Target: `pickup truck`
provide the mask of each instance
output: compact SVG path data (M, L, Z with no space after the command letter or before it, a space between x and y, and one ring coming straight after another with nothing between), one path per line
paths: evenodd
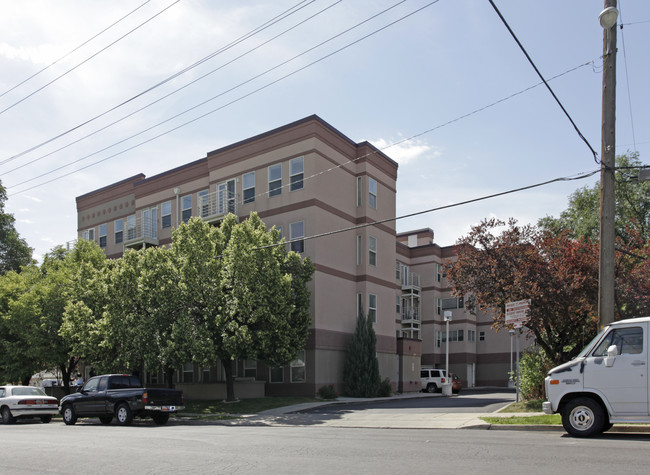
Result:
M648 407L649 395L649 382L648 369L649 361L650 317L645 317L617 321L606 327L572 360L550 370L545 380L547 401L543 403L543 409L546 414L561 413L564 429L573 436L586 437L598 434L608 430L615 423L650 423L650 416Z
M184 409L184 398L181 390L158 388L143 388L137 376L115 374L91 377L78 392L63 397L59 404L59 410L66 425L72 425L76 423L78 417L98 417L102 424L110 424L114 417L119 425L130 425L135 417L145 418L150 416L156 425L163 425L168 421L170 414Z

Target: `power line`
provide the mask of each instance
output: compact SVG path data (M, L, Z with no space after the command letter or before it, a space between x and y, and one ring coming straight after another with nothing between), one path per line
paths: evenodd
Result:
M622 46L624 62L625 74L627 89L627 94L630 117L631 130L634 149L635 153L637 151L636 144L635 132L633 115L632 106L630 86L626 52L624 35L623 24L620 25L621 32ZM622 6L619 2L619 13L621 16L621 22L622 20Z
M156 84L109 109L53 137L22 152L12 156L0 162L0 166L10 162L42 147L92 122L125 105L176 78L222 53L260 32L299 11L315 1L316 0L312 0L302 7L296 8L307 0L301 0L300 2L270 20L269 20L237 39L213 52L189 66L177 72ZM65 146L60 148L29 162L28 164L32 163L64 149L116 124L121 121L173 94L171 93L154 102L125 116L120 119L81 138ZM184 86L186 87L208 75L208 74ZM17 167L6 173L8 173L22 167ZM184 88L179 88L175 92Z
M551 94L562 110L573 126L578 135L592 152L594 160L599 163L598 155L591 145L581 132L550 86L545 79L513 31L497 7L492 0L488 0L516 42L532 66Z
M380 32L440 1L434 0L428 4L409 13L396 20L324 56L279 78L233 100L217 108L207 112L175 127L105 158L86 166L42 183L13 193L18 194L49 183L108 160L150 142L208 116L269 87L310 67ZM140 135L193 110L266 74L292 61L370 20L366 19L362 22L285 61L221 93L165 120L113 144L76 160L12 186L16 187L32 181L80 162ZM404 2L404 0L377 14L373 18Z
M84 136L48 153L20 165L3 173L3 175L7 175L15 171L70 147L117 124L130 117L156 104L240 59L321 14L343 1L339 0L262 43L229 61L148 104L129 113L114 121ZM270 20L217 51L222 53L231 47L291 15L304 7L294 11L281 18L280 17L301 4L297 5ZM57 139L81 126L85 125L114 110L139 96L144 95L144 92L115 107L52 139L50 141ZM215 52L182 71L185 72L203 62L210 57L215 57ZM115 146L151 129L146 129L138 134L131 136L124 140L116 143L109 147ZM155 86L156 87L181 74L176 74ZM2 165L19 156L15 156L0 163ZM145 92L153 90L152 86ZM39 147L48 143L44 142ZM193 109L187 109L184 113ZM163 124L162 122L153 127ZM308 5L316 0L312 0Z
M427 209L403 215L353 226L336 230L295 239L272 245L262 246L255 249L261 249L283 245L289 243L321 238L341 233L365 228L399 220L443 210L466 205L531 189L559 182L574 181L588 178L596 174L600 173L600 169L589 172L584 172L573 176L561 177L530 185L508 190L455 203Z
M84 60L80 63L68 70L34 91L13 104L0 111L0 115L26 100L76 69L106 50L129 35L154 19L182 0L175 0L174 2L165 8L131 30Z
M22 190L12 193L12 195L19 194L58 180L113 158L159 138L180 128L204 117L244 98L277 82L283 78L280 79L266 85L259 89L232 101L214 110L156 136L114 154L103 159L71 172ZM384 147L379 151L384 151L395 146L409 141L476 114L524 93L537 87L543 84L543 81L516 92L498 100L455 118ZM116 145L114 144L89 155L82 157L74 162L64 165L12 186L11 188L30 182L93 156L106 150ZM338 165L306 178L306 180L341 167L360 159L365 158L376 152L372 152L365 155ZM591 64L596 60L591 60L554 76L549 79L551 81ZM133 137L132 136L118 143L119 144ZM266 193L261 193L259 197Z
M76 47L56 60L30 76L20 82L4 92L0 94L0 98L24 84L37 76L75 52L119 23L131 15L151 1L152 0L146 0L146 1L116 21Z

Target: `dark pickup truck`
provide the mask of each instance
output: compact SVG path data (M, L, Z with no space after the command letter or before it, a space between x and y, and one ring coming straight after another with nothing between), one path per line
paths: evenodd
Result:
M114 417L119 425L130 425L134 417L151 417L156 424L161 425L168 421L170 414L184 409L184 398L181 390L158 388L143 388L137 376L112 374L91 377L78 392L66 396L61 399L59 406L59 410L66 425L71 425L76 423L78 417L99 417L102 424L110 424Z

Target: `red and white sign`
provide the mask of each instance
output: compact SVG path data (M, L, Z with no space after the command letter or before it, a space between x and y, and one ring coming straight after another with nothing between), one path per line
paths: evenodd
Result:
M514 328L519 328L523 326L525 322L529 319L529 313L531 301L530 299L511 302L506 302L506 313L505 324L512 324Z

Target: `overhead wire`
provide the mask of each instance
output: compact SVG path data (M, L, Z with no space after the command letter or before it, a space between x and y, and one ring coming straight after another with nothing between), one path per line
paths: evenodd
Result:
M574 128L578 135L590 150L596 163L600 163L597 153L586 138L584 136L578 127L553 90L547 82L520 41L511 28L508 23L492 0L488 0L507 29L530 63L537 74L543 82Z
M634 151L637 152L635 133L633 111L632 106L630 85L626 51L625 42L625 38L624 34L623 23L621 23L620 28L621 32L622 46L624 62L625 75L627 90L627 95L630 118L630 122ZM622 12L622 6L619 1L619 14L621 18L621 22L623 21Z
M121 22L151 1L152 0L147 0L128 13L82 43L70 51L54 61L28 77L4 92L0 94L0 98L24 84L58 63L86 45L107 31Z
M173 6L182 0L175 0L174 2L148 19L104 47L81 62L53 79L21 99L11 105L0 111L0 115L4 113L33 96L47 87L81 66L108 49L129 35L159 16Z
M204 57L143 91L129 98L101 113L73 127L19 153L0 161L1 166L23 156L67 135L120 108L151 91L163 85L237 45L249 38L297 12L314 2L315 0L309 1L306 5L298 7L308 0L301 0L300 2L245 34L235 40ZM123 120L171 95L171 93L162 98L98 130L67 145L28 163L32 163L64 149L85 139ZM8 173L22 167L18 167L9 171Z
M267 88L312 66L382 31L440 1L435 0L415 10L360 38L359 38L336 50L295 70L214 109L150 138L91 164L37 185L12 193L18 194L52 182L113 158L159 138L208 116ZM219 94L167 119L111 145L64 165L11 186L17 187L78 163L151 130L244 85L296 59L370 20L366 19L362 22L285 61ZM389 8L372 17L379 15L393 7Z
M333 3L278 34L216 68L200 76L186 84L164 95L152 102L127 114L112 122L86 135L50 152L22 164L7 171L3 172L5 176L24 167L32 164L68 148L117 124L179 92L184 89L218 71L280 37L328 10L344 0L338 0ZM236 40L238 42L243 39L250 37L255 33L262 31L270 25L269 21ZM114 110L120 106L117 106L82 124L85 125L94 120ZM110 148L141 134L151 129L146 129L139 134L133 135L122 141L113 144ZM234 41L219 51L223 51L235 44L235 42ZM273 19L273 25L277 20L280 16ZM162 122L152 127L160 125L165 122ZM193 110L190 109L180 114ZM316 1L312 0L308 5ZM7 162L3 161L0 166ZM177 117L173 116L170 120ZM55 138L61 137L61 134ZM292 14L299 10L295 10ZM107 150L103 149L99 152Z

